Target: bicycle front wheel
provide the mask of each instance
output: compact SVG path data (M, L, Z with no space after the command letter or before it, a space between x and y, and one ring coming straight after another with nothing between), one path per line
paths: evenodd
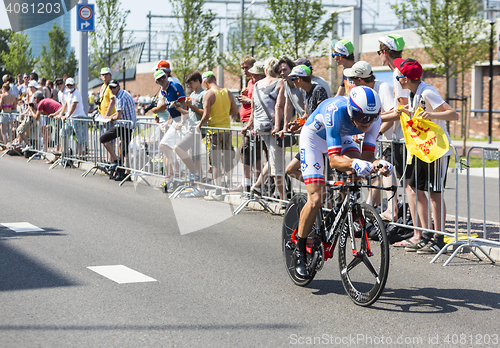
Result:
M348 219L346 219L341 236L339 246L339 263L340 273L344 288L351 299L356 304L362 306L370 306L377 300L383 291L387 280L389 269L389 245L384 226L380 217L373 207L364 203L358 203L353 209L353 226L350 226ZM375 236L378 241L374 240L369 240L369 236ZM352 234L349 232L353 229Z

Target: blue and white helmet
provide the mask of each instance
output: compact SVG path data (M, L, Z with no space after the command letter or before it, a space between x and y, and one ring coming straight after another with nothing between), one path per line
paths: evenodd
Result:
M361 123L371 123L375 121L380 117L381 107L381 101L377 92L366 86L357 86L352 88L349 94L347 106L351 121L355 121Z

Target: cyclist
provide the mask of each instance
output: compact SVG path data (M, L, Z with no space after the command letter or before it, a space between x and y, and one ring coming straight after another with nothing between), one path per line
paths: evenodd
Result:
M300 133L300 157L302 174L307 190L307 201L301 212L297 234L297 247L294 255L295 259L295 271L297 276L305 279L309 277L306 265L306 245L307 237L314 223L317 213L321 207L326 195L324 173L324 163L323 154L328 153L330 166L334 169L345 172L353 170L360 176L367 176L381 163L380 173L386 176L392 175L393 165L384 160L375 160L376 141L380 128L381 122L380 118L381 104L380 96L374 90L366 86L359 86L351 89L348 97L340 96L328 99L321 103L315 111L307 120ZM350 136L365 133L361 152Z

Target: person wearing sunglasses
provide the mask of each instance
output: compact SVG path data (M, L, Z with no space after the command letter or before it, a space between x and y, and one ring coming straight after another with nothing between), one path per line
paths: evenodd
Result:
M413 164L406 169L406 175L409 180L406 190L410 211L415 226L441 231L445 230L446 205L441 196L446 183L446 177L450 155L453 153L451 148L444 156L431 163L424 162L418 158L413 159ZM398 68L400 74L396 77L402 88L410 91L409 105L400 111L413 116L419 106L424 110L420 115L424 120L430 120L439 126L449 139L449 135L446 129L446 121L458 120L459 114L446 102L432 85L427 84L421 80L423 70L419 62L410 58L404 60L400 58L393 61ZM414 229L414 235L406 241L405 250L411 252L416 252L420 254L434 254L439 252L444 245L443 236ZM415 217L415 200L417 201L418 221ZM428 205L430 201L432 216L428 216ZM429 199L427 199L426 192L430 192Z
M391 176L394 167L387 161L375 159L376 141L380 127L381 100L377 92L367 86L359 86L351 89L348 97L340 96L324 100L308 118L301 131L299 141L302 176L307 190L307 201L302 210L299 222L297 247L294 253L295 265L295 272L298 277L305 279L309 278L306 263L306 244L307 236L313 225L317 214L326 197L325 182L325 168L324 155L328 154L330 167L339 171L346 172L354 171L358 176L367 176L374 171L378 170L382 175ZM361 134L365 135L361 151L352 139L352 135ZM383 165L378 169L378 164Z
M351 41L343 39L339 41L335 40L332 41L332 45L333 51L332 56L335 60L338 66L343 66L345 70L346 68L350 68L354 65L355 61L354 52L354 47ZM351 80L343 74L342 77L341 83L338 89L336 96L344 96L349 94L350 89L354 86Z

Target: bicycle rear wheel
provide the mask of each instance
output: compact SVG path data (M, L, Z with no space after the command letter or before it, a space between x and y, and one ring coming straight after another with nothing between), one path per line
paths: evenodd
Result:
M294 284L301 286L306 286L312 281L316 273L316 268L314 265L311 270L311 265L314 255L307 252L307 264L310 269L310 279L303 279L297 276L295 272L295 264L293 255L297 246L292 240L292 236L294 232L298 227L301 211L307 200L307 195L303 193L299 193L292 198L288 204L283 220L282 237L282 247L285 265L287 272ZM307 246L312 247L322 244L318 241L319 237L316 232L316 226L320 226L321 222L321 210L317 216L316 221L308 237Z
M354 303L361 306L370 306L377 300L383 291L387 280L389 269L389 245L384 226L379 215L372 206L362 203L354 205L353 212L354 224L354 232L362 232L360 233L352 233L361 237L355 237L354 242L355 248L353 250L349 224L347 218L344 226L340 240L339 247L339 265L342 282L347 293ZM369 240L368 235L376 235L379 241Z

